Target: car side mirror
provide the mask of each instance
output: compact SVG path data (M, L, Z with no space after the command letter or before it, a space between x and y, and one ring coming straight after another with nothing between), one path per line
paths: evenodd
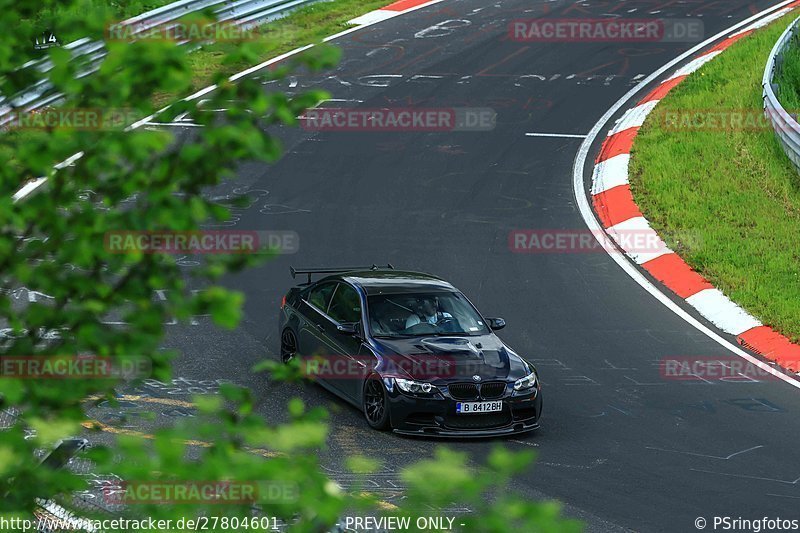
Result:
M337 325L337 331L342 334L346 335L355 336L359 335L359 329L357 324L354 324L341 324Z
M502 329L506 326L506 321L502 318L487 318L488 326L492 331L496 331Z

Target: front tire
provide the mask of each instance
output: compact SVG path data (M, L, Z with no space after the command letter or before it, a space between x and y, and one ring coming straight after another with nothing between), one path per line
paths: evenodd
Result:
M365 382L363 394L363 409L367 422L373 429L384 430L389 427L389 418L388 399L385 387L380 379L375 376L370 376Z

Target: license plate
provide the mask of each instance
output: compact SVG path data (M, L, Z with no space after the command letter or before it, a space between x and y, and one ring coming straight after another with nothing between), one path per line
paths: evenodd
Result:
M470 414L494 412L498 412L502 411L503 407L502 401L491 401L489 402L458 402L456 405L456 410L457 414Z

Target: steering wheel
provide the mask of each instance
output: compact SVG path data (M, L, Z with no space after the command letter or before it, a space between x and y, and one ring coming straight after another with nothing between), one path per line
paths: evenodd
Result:
M455 322L455 318L451 317L443 317L435 323L437 326L456 323Z

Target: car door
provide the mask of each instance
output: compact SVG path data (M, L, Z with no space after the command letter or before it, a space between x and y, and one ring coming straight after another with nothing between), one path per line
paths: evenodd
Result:
M302 359L303 369L311 372L309 376L320 381L324 381L323 385L329 385L327 381L328 375L326 361L330 359L331 347L329 342L326 338L326 328L324 323L328 321L326 312L336 288L336 282L327 282L312 286L302 295L301 312L302 319L298 329L298 352ZM321 365L312 365L308 363L307 358L318 356L322 358ZM314 376L316 369L321 369L318 376Z
M334 347L332 356L339 359L335 364L335 368L341 369L341 375L337 375L337 379L340 389L355 402L360 404L360 394L361 384L365 378L369 369L367 362L361 355L363 334L362 323L362 312L363 306L361 298L357 290L352 286L343 282L339 282L331 299L327 312L326 337L331 340ZM357 334L339 332L338 326L345 325L356 325Z

